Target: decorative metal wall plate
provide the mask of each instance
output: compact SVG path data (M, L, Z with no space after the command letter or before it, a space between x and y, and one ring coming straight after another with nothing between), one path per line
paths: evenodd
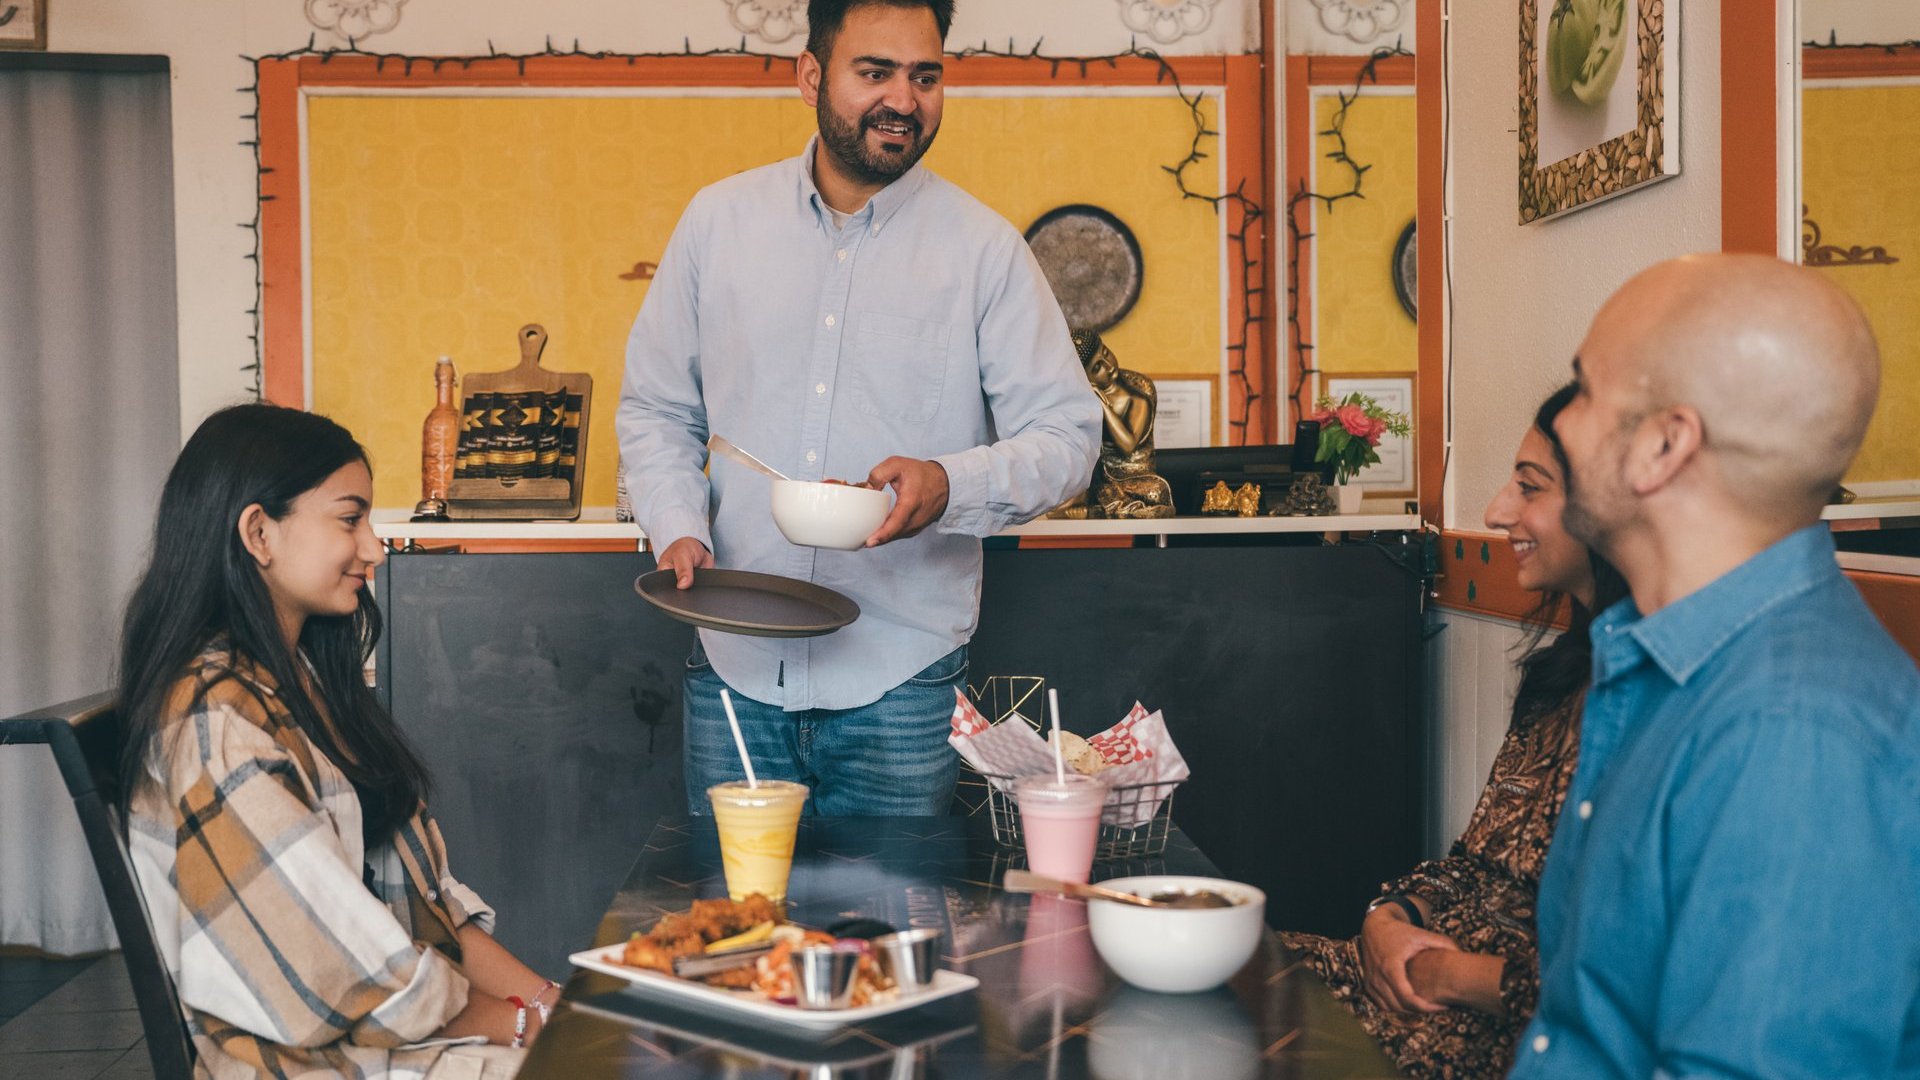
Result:
M1132 231L1112 213L1093 205L1071 204L1046 212L1027 229L1026 237L1072 330L1104 331L1118 323L1130 311L1139 298L1143 277L1143 262L1140 248Z
M1409 316L1417 321L1417 221L1409 221L1400 234L1394 248L1390 269L1395 292L1401 306Z

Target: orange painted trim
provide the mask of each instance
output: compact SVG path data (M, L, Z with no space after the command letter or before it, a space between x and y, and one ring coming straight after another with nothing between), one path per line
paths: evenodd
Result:
M1024 536L1019 538L1017 546L1020 550L1053 549L1118 549L1134 547L1135 536L1130 535L1108 536Z
M1920 578L1903 575L1851 570L1846 572L1888 632L1907 651L1920 662Z
M259 179L262 201L260 205L261 340L262 388L267 402L301 408L306 406L304 355L304 290L301 224L301 146L299 135L298 63L290 61L264 59L256 63L260 163L263 172Z
M1278 230L1287 249L1281 257L1290 261L1288 266L1298 268L1287 281L1293 296L1285 298L1281 312L1296 306L1300 340L1310 344L1314 341L1312 256L1314 243L1311 234L1312 208L1309 200L1292 202L1300 193L1312 190L1311 164L1318 137L1311 106L1310 57L1289 54L1284 61L1285 108L1284 189L1278 212L1289 215L1290 222L1282 222ZM1301 367L1313 368L1310 353L1304 366L1297 352L1292 329L1276 318L1275 323L1283 337L1280 350L1284 357L1283 388L1290 396ZM1299 391L1308 401L1289 401L1296 415L1304 415L1313 392L1311 384L1303 383ZM1297 227L1304 235L1294 259L1292 234Z
M1920 76L1920 45L1880 46L1875 45L1822 48L1802 48L1802 77L1806 79L1840 79Z
M793 63L748 57L665 57L628 60L618 57L449 58L416 60L334 55L258 61L259 120L264 192L273 197L261 206L262 339L263 384L268 401L305 408L304 291L299 179L301 174L300 93L304 87L407 87L422 88L541 86L722 86L782 87L793 85ZM1264 77L1260 55L1168 58L1167 63L1184 87L1224 86L1225 158L1228 191L1239 185L1256 196L1270 188L1266 104L1258 96ZM1053 63L1043 83L1094 86L1169 86L1159 64L1139 57L1110 61ZM947 81L952 86L1041 86L1035 68L1044 60L948 56ZM1268 388L1274 357L1271 311L1255 307L1262 315L1248 331L1246 370L1252 391L1270 405L1278 395ZM1268 406L1250 414L1249 442L1269 441L1275 410ZM1264 219L1248 235L1256 260L1269 248L1271 230ZM1230 273L1226 284L1229 318L1241 310L1243 292L1238 275ZM1231 383L1221 397L1235 411L1244 397ZM1256 274L1255 287L1271 291L1271 274Z
M1446 459L1448 313L1446 290L1446 167L1445 64L1443 4L1428 2L1416 7L1418 40L1429 44L1415 56L1417 193L1416 220L1426 235L1417 252L1417 328L1418 354L1415 430L1418 506L1422 518L1431 525L1444 525L1443 485Z
M1510 543L1504 534L1464 530L1443 530L1440 537L1439 577L1436 582L1434 601L1438 607L1520 622L1531 614L1539 603L1539 593L1521 588L1517 582L1517 567Z
M1336 85L1351 88L1371 58L1367 56L1326 56L1315 55L1307 57L1307 82L1314 86ZM1368 85L1393 86L1414 86L1416 81L1416 64L1414 56L1390 56L1382 59L1374 68L1375 80Z
M1721 59L1721 152L1722 250L1776 256L1779 242L1778 117L1779 74L1776 62L1776 0L1722 0L1720 31Z
M1265 377L1272 391L1269 395L1274 422L1272 442L1290 441L1294 418L1292 402L1287 395L1290 385L1285 355L1288 347L1283 315L1285 308L1282 277L1283 245L1285 241L1279 158L1284 117L1274 115L1285 62L1280 55L1276 25L1278 0L1261 0L1260 91L1263 112L1261 156L1263 179L1261 204L1264 208L1262 266L1266 292L1261 306L1266 343L1262 356Z
M1255 395L1256 407L1249 411L1245 440L1248 446L1275 442L1277 392L1269 388L1269 373L1275 365L1267 301L1272 291L1265 258L1272 214L1268 211L1248 226L1245 255L1257 261L1249 284L1242 282L1233 252L1228 257L1227 306L1230 336L1248 299L1256 316L1248 326L1242 355L1249 386L1244 391L1231 379L1223 397L1231 402L1232 414L1237 416L1248 392ZM1271 125L1266 104L1259 96L1264 80L1262 58L1255 54L1222 57L1225 90L1219 106L1225 125L1224 143L1226 188L1259 199L1269 184L1266 164L1267 130ZM1230 215L1226 223L1230 234L1242 224L1232 218L1240 212L1234 203L1222 203L1221 212ZM1258 295L1246 296L1249 285Z

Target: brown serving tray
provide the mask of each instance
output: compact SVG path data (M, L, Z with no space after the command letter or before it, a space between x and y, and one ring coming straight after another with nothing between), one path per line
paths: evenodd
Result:
M693 586L684 591L676 588L674 571L661 569L637 577L634 587L641 597L678 621L721 632L770 637L804 637L828 634L854 621L860 614L858 605L845 595L812 583L763 573L722 569L696 569Z

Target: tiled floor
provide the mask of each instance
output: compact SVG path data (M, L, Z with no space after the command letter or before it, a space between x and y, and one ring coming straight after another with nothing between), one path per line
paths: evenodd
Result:
M0 953L0 1078L26 1080L153 1080L131 987L119 954L76 960L57 960Z

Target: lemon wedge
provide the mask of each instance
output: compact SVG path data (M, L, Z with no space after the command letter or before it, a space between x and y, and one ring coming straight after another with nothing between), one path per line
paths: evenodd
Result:
M715 941L704 948L705 953L716 953L759 944L771 940L775 924L771 921L765 921L757 924L747 930L735 935Z

